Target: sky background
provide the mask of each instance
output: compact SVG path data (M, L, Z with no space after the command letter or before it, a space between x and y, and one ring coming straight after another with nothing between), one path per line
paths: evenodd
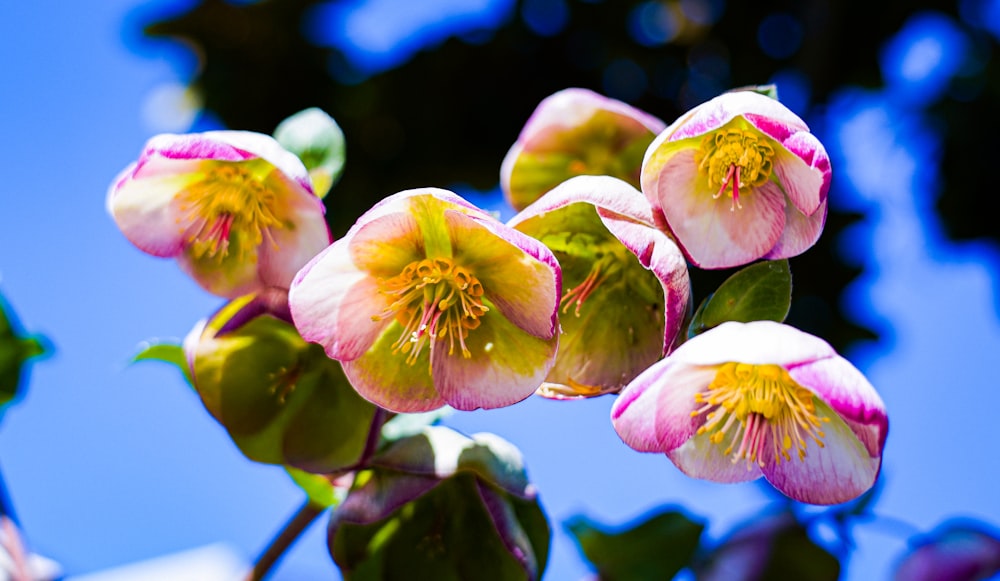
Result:
M40 0L0 3L0 122L5 136L0 142L0 288L28 331L48 335L55 353L33 367L27 398L7 411L0 427L0 468L31 548L60 562L69 575L78 575L221 542L236 558L249 563L303 499L281 469L245 460L172 367L155 363L127 364L144 339L180 337L221 303L186 278L172 262L144 255L125 240L104 210L106 190L114 176L137 156L145 140L159 132L184 130L187 117L170 106L195 61L181 50L146 46L139 55L128 48L138 35L135 10L146 3L136 0L103 0L96 4ZM981 243L950 244L932 212L939 152L933 129L922 124L919 111L948 74L963 46L952 22L941 16L917 14L879 56L889 86L881 92L847 89L828 102L823 137L834 159L834 180L844 180L846 193L831 203L866 215L841 241L845 255L871 266L849 292L855 315L884 329L881 341L846 354L867 374L886 402L892 424L883 462L884 490L876 509L881 518L854 527L859 546L847 568L847 579L886 579L907 537L958 515L1000 524L995 416L1000 400L994 368L1000 342L993 277L999 262L996 249ZM664 456L634 453L619 441L608 419L612 398L578 402L553 402L533 398L507 409L456 414L446 423L465 432L492 431L520 447L555 531L547 580L580 580L588 571L560 524L577 513L608 523L624 523L662 505L678 505L710 520L708 533L716 538L762 509L772 498L756 485L719 485L685 478ZM401 37L404 50L417 50L413 35L432 14L403 13L391 0L379 0L362 13L332 15L359 47L383 53L370 58L373 70L400 61L406 54L385 55ZM337 578L324 545L325 519L319 520L273 575L274 580ZM510 2L440 0L435 12L457 14L451 24L474 21L484 7L501 13ZM434 25L430 36L440 39L446 29ZM787 86L790 99L806 99Z

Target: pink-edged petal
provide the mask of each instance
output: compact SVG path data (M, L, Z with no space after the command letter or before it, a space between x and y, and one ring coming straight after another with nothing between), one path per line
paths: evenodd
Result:
M186 225L175 198L177 194L199 178L196 174L177 174L164 172L159 175L136 180L134 173L136 168L134 163L116 179L107 195L107 207L116 223L128 240L144 252L161 257L172 257L180 253L184 245Z
M811 216L806 216L801 213L791 204L786 205L785 229L775 246L764 256L765 259L774 260L796 256L804 252L813 246L822 232L827 214L827 203L825 200Z
M308 171L299 157L282 146L271 136L255 132L222 130L223 131L212 131L202 134L205 138L215 140L228 145L239 151L246 152L252 156L261 158L269 162L280 172L308 193L313 194L311 182Z
M401 413L418 413L437 409L448 403L438 393L430 373L429 356L430 350L426 345L413 363L408 363L406 353L394 352L394 345L404 330L397 321L392 321L363 355L355 359L342 362L343 369L350 383L361 396L371 402L390 411Z
M773 163L774 174L788 198L803 215L813 215L826 200L831 177L830 161L823 146L815 136L810 133L803 131L794 134L781 144L784 147L775 148Z
M794 456L791 460L779 463L769 462L762 469L764 475L773 486L784 494L798 501L822 505L842 503L856 498L872 487L879 472L881 457L871 457L865 447L846 423L826 404L817 401L817 417L830 419L823 426L825 447L821 448L812 440L808 440L805 459L801 460Z
M552 252L539 241L494 220L447 210L445 220L450 236L456 263L472 272L482 283L486 296L502 315L524 331L543 339L552 338L557 328L557 311L561 288L561 270Z
M612 406L611 417L614 428L625 443L636 450L646 452L668 452L679 447L694 436L701 422L698 418L692 417L691 412L695 410L695 394L707 387L716 375L716 368L679 364L670 358L655 363L633 380L621 393Z
M401 212L393 212L364 223L360 223L344 237L349 241L350 256L358 268L378 277L390 278L399 275L405 267L411 263L425 258L421 241L421 234L416 222L409 214Z
M777 100L752 91L739 90L725 93L698 106L676 121L664 131L672 141L698 136L719 128L738 116L742 116L758 129L781 142L788 136L799 131L808 131L805 122Z
M755 480L761 476L761 470L757 464L748 464L743 460L734 462L732 456L724 454L725 447L711 442L709 434L695 435L679 447L667 453L668 457L682 472L691 477L723 483L735 483Z
M321 344L329 357L343 361L356 359L368 350L391 321L372 321L372 316L381 313L389 302L379 293L375 279L356 267L349 253L350 238L344 238L334 243L308 263L293 280L289 293L289 304L295 325L305 340Z
M745 264L764 256L778 241L784 228L784 196L776 184L770 182L753 189L747 188L740 197L741 208L733 209L732 200L725 194L715 199L713 192L706 189L706 180L700 176L694 158L696 149L688 147L674 154L660 170L653 189L668 225L692 263L703 268L726 268Z
M795 381L811 390L830 406L834 412L842 418L861 442L871 457L881 456L888 430L888 419L883 401L868 380L857 368L844 358L837 355L788 368L789 374Z
M819 338L787 325L771 321L755 321L750 323L726 322L685 342L670 355L672 359L692 365L717 365L727 362L738 362L750 364L773 364L786 367L835 356L836 352L828 343Z
M528 220L562 208L570 204L583 202L592 204L600 210L606 210L635 221L641 222L651 226L653 222L652 209L642 193L625 181L611 176L593 176L587 175L573 177L563 182L507 222L508 226L515 227Z
M259 248L259 274L261 283L268 286L288 288L298 271L314 257L331 244L330 234L324 215L320 199L308 193L310 197L292 206L289 220L294 226L290 228L272 228Z
M457 341L453 352L449 354L449 337L437 342L432 353L432 374L439 393L449 405L459 410L490 409L511 405L527 398L540 386L553 364L558 345L558 335L545 340L523 330L499 313L489 312L481 318L481 326L470 331L464 342L471 353L471 357L463 358Z

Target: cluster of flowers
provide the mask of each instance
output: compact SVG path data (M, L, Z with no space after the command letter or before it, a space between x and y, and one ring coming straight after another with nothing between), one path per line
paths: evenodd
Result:
M285 395L310 376L303 362L317 360L318 345L361 399L394 413L426 412L447 405L462 410L508 406L535 394L563 400L618 393L610 418L623 441L637 451L665 453L685 474L716 481L735 482L764 477L788 497L823 505L847 501L870 489L878 475L887 429L885 406L864 376L822 340L776 321L727 322L690 338L684 330L693 305L688 265L716 270L795 256L812 247L824 227L831 170L827 153L803 121L776 100L751 90L726 93L691 110L669 125L628 105L585 90L568 88L542 101L501 165L501 187L518 214L506 223L451 192L431 187L391 194L362 215L345 236L331 243L321 200L332 180L317 181L299 158L267 135L235 131L156 136L109 188L107 207L128 240L147 253L174 258L207 291L234 301L189 336L185 346L194 381L243 381L254 372L255 358L246 357L238 369L217 358L261 312L270 315L273 350L284 363L266 374L270 392ZM242 411L198 386L208 409L232 424ZM302 458L300 464L319 473L329 468L329 459ZM345 443L353 459L366 444L362 436ZM321 428L325 418L301 410L302 421ZM369 423L374 411L352 414Z

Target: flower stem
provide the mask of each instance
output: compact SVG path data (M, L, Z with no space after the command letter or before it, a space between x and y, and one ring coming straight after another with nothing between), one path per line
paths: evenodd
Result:
M268 574L273 566L281 559L285 552L323 511L327 507L307 501L289 520L256 561L252 570L246 577L246 581L262 581Z

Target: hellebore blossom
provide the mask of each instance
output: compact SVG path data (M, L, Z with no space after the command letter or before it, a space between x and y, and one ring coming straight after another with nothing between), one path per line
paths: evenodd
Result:
M888 424L883 402L865 376L821 339L771 320L747 323L727 322L687 341L667 357L650 367L624 389L612 408L612 425L626 444L639 451L665 453L679 469L690 476L720 482L741 482L764 476L775 488L793 499L814 504L831 504L849 501L872 487L879 472Z
M267 135L241 131L213 131L199 134L180 135L164 134L149 139L139 158L117 177L107 195L107 208L126 237L142 251L161 257L176 257L181 268L210 293L230 298L268 287L287 289L297 270L331 241L321 200L313 194L308 173L302 162Z
M561 287L559 266L551 252L539 242L503 224L449 191L431 188L404 191L382 200L359 219L349 232L308 263L295 278L289 296L292 318L305 340L322 344L330 357L341 361L352 385L363 397L389 410L400 412L430 411L446 404L461 410L502 407L525 399L539 387L553 363L557 346L557 311Z
M898 563L894 577L894 581L976 581L994 578L1000 570L1000 538L997 533L976 522L958 520L946 523L929 535L919 538L914 542L910 552Z
M661 120L620 101L614 100L585 89L569 87L542 100L522 130L516 142L506 154L501 167L501 187L509 203L517 210L521 210L563 181L576 175L608 175L622 179L638 188L641 162L646 148L666 126Z
M654 226L651 208L640 192L624 181L608 176L580 176L568 179L510 220L507 224L541 241L553 251L562 269L565 292L561 299L561 336L556 361L539 393L544 396L558 398L594 396L618 391L642 371L671 350L688 310L691 290L685 259L672 240Z
M647 150L642 164L641 187L693 265L708 269L740 266L760 258L779 259L801 254L816 242L824 226L827 210L827 195L831 174L829 158L822 144L810 133L806 123L776 100L752 91L737 91L723 94L689 111L656 137Z

